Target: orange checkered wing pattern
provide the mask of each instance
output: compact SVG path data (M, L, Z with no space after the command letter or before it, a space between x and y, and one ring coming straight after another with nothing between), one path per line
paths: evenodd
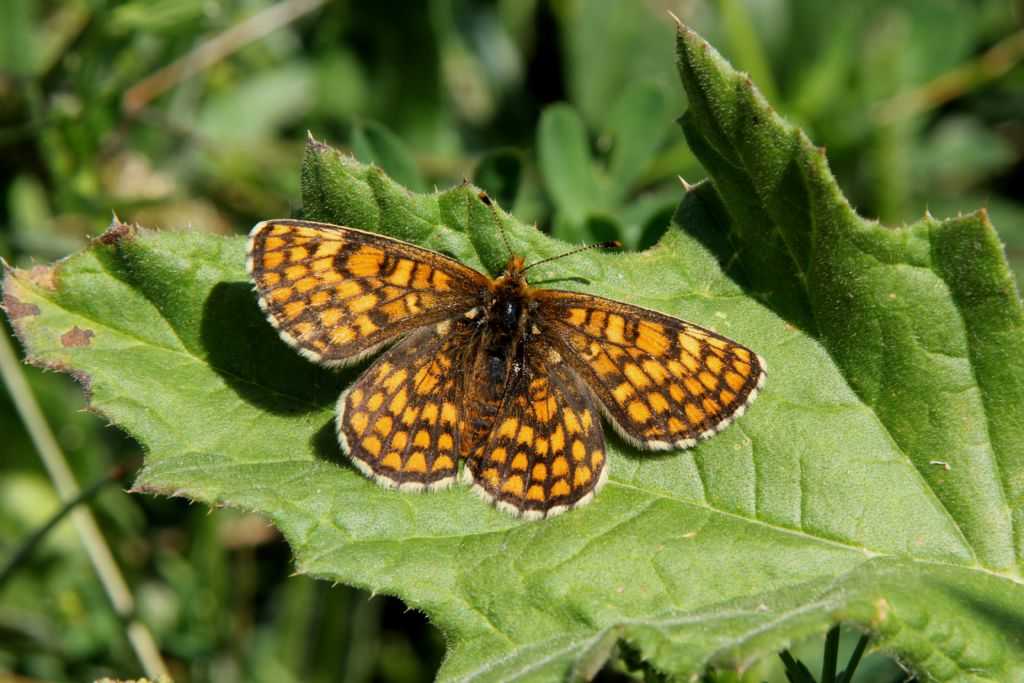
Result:
M762 387L765 376L764 361L749 349L710 330L661 313L594 296L554 290L534 290L544 334L590 388L619 434L636 446L652 450L668 450L688 447L720 431L743 413Z
M383 354L355 381L339 400L337 425L339 440L356 467L383 486L410 491L444 488L455 481L459 456L460 421L463 410L461 369L475 351L473 332L458 322L445 321L413 333Z
M606 481L604 440L597 408L570 366L541 337L530 341L506 386L505 396L487 440L469 454L463 475L479 495L505 511L531 519L544 517L586 504Z
M247 250L247 267L256 285L260 305L282 338L310 360L328 365L343 365L363 357L384 343L413 329L445 319L473 306L480 287L487 287L488 277L444 255L395 240L351 228L297 220L271 220L256 225L251 232Z

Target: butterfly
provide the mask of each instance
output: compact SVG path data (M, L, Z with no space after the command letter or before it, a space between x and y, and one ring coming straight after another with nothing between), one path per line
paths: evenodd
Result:
M659 451L687 448L721 430L744 413L765 382L765 363L755 352L708 329L658 312L588 294L529 286L524 257L511 254L504 272L494 279L443 254L363 230L300 220L278 219L259 223L250 232L246 261L262 310L285 342L313 362L334 368L354 363L391 344L339 398L335 428L342 449L361 472L385 487L408 491L437 490L454 484L463 460L462 478L482 497L507 512L530 519L551 516L588 503L608 479L601 414L624 440L640 449Z

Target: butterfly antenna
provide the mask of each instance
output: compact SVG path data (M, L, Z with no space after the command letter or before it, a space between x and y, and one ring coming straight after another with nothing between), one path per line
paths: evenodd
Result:
M507 250L510 257L513 256L513 252L508 241L506 233L498 215L496 208L486 193L482 191L478 195L479 199L490 209L497 225Z
M523 268L524 271L535 266L592 249L605 248L617 248L621 247L621 243L617 240L612 240L580 247L572 250L565 253L541 260L533 263Z

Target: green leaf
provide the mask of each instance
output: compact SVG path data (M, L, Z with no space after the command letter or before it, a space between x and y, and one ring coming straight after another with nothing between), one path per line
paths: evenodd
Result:
M512 148L501 148L487 153L482 157L475 170L473 179L475 184L482 188L499 204L507 208L514 206L519 193L524 171L524 161L522 153Z
M352 131L352 146L355 157L365 163L377 165L399 182L416 191L423 191L427 185L408 146L390 130L381 124L371 121L354 124Z
M619 201L630 192L644 166L648 163L665 137L666 127L671 117L667 100L661 88L651 81L637 81L626 89L616 101L609 113L606 127L611 140L612 150L608 165L612 183L612 190Z
M565 81L569 99L592 129L600 129L605 125L610 103L615 101L635 82L641 80L655 80L668 91L675 84L669 65L673 57L671 41L665 41L666 27L671 25L671 19L663 7L627 0L578 0L574 2L554 3L551 8L558 18L561 49L566 69ZM676 110L685 101L681 94L675 93L671 107Z
M195 124L198 131L223 145L254 144L266 139L275 129L300 118L315 98L314 75L309 67L301 65L292 65L251 76L236 86L227 88L211 96L200 111Z
M0 68L9 73L27 76L34 72L36 65L36 44L33 40L31 4L27 3L13 2L0 5L0 54Z
M841 197L818 149L773 114L754 89L695 34L682 29L677 53L691 108L682 121L688 140L714 179L687 192L669 231L653 249L637 254L584 253L530 270L534 281L636 303L710 326L751 346L768 360L769 382L747 415L721 434L689 451L659 455L636 452L609 432L610 483L588 507L542 522L524 523L482 504L464 488L422 496L383 490L346 465L332 434L333 402L360 368L334 373L309 364L278 340L256 306L244 268L244 238L134 230L117 224L89 249L48 267L6 273L3 303L33 363L74 373L89 388L92 407L141 441L148 458L135 488L264 512L284 531L301 572L394 595L426 613L447 634L450 650L440 673L441 680L541 681L591 675L617 649L635 654L647 669L686 677L712 666L739 669L843 621L873 634L874 642L933 680L1007 681L1024 677L1024 588L1020 575L1024 368L1024 313L992 228L983 214L889 230L859 219ZM390 235L443 251L493 275L508 257L491 213L468 184L431 195L414 195L381 173L311 140L303 165L304 215ZM566 246L501 214L512 248L534 260L559 253Z
M572 106L557 103L545 109L540 118L537 143L538 163L546 189L554 204L570 224L577 225L583 222L588 212L603 204L594 170L589 140L583 120Z

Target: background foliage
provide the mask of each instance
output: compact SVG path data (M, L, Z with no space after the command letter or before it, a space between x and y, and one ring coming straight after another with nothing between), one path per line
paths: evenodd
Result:
M892 224L915 219L928 207L938 217L987 206L1019 275L1024 265L1021 152L1024 142L1020 7L1006 1L840 2L552 2L283 3L274 14L268 2L0 3L0 179L3 195L0 255L23 268L73 252L106 227L111 207L123 218L157 228L196 227L229 234L242 232L259 219L290 214L299 201L298 169L306 132L385 167L392 176L419 191L472 177L518 216L572 242L617 237L634 249L657 240L681 194L677 174L692 181L704 176L671 119L685 108L674 67L671 9L750 75L779 111L826 147L839 182L860 212ZM226 510L212 515L178 501L123 494L114 487L97 497L94 507L177 678L187 680L430 680L440 661L444 640L419 616L393 601L290 577L289 550L262 519ZM74 680L139 671L71 527L64 524L0 592L0 667L41 678ZM29 371L30 381L81 481L91 481L138 448L82 409L81 390L64 377ZM41 524L58 504L6 394L0 397L0 432L7 438L0 480L0 528L6 548Z

